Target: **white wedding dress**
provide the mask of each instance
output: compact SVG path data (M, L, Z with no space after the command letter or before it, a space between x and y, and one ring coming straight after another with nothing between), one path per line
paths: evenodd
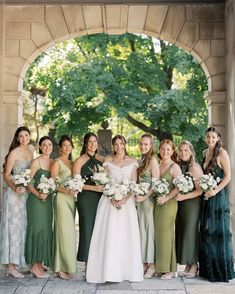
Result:
M126 280L133 282L138 282L143 280L143 265L141 259L140 237L137 214L134 199L130 198L122 207L121 209L118 209L112 205L109 198L103 195L100 200L97 211L94 228L90 245L87 267L87 271L86 278L88 282L93 283L116 282L120 282ZM136 163L131 164L123 167L120 167L110 162L105 163L108 168L111 179L120 183L125 179L129 180Z

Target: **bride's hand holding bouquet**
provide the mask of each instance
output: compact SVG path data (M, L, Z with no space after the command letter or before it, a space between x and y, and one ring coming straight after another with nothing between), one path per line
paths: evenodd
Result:
M110 198L112 205L114 205L117 209L121 209L128 199L128 194L130 190L129 183L129 181L124 181L121 183L115 183L111 181L105 185L103 194L109 198Z

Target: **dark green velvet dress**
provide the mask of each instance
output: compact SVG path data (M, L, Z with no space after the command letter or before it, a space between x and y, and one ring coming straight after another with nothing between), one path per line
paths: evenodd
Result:
M207 200L202 200L202 206L200 220L200 234L199 267L199 275L202 277L207 279L212 282L218 281L219 282L227 282L231 279L235 278L234 270L233 266L234 266L232 242L232 234L230 228L230 213L228 195L226 187L213 197L211 197ZM224 174L223 170L217 165L215 169L215 178L218 177L223 178Z
M27 228L26 235L25 254L26 264L31 265L40 261L47 266L51 268L52 260L52 223L53 219L52 198L52 194L50 194L44 202L32 193L29 193L26 206L27 210ZM41 175L45 175L48 179L50 176L50 172L46 170L40 168L36 173L34 177L34 186L37 190L37 187L40 182Z
M98 204L102 193L97 192L93 191L84 190L78 194L77 201L77 208L79 216L79 243L77 256L77 260L80 261L87 262L90 243L94 225L96 214ZM85 185L95 185L91 178L94 171L98 171L99 167L103 164L93 156L87 155L90 157L81 168L81 176L86 179Z
M178 208L176 222L176 250L177 262L180 264L190 264L198 262L198 255L199 221L200 205L201 201L201 197L197 197L195 198L186 200L178 202ZM183 162L180 166L183 174L185 175L187 174L189 165Z

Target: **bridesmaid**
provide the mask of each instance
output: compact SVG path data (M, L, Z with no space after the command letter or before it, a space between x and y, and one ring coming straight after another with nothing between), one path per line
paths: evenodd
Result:
M38 191L37 187L40 182L40 179L42 175L50 179L50 171L52 160L50 157L53 147L52 141L49 136L44 136L39 141L39 150L40 156L33 160L30 166L31 174L33 181L29 186L30 193L26 203L27 211L27 225L26 240L25 255L26 263L31 266L30 270L33 275L38 278L47 278L51 275L45 274L42 263L48 267L51 267L52 263L52 222L53 218L52 201L52 194L45 194Z
M229 197L227 189L227 186L231 179L230 160L227 152L222 146L221 136L218 130L213 127L211 127L206 130L206 136L205 140L208 147L204 152L203 167L205 174L212 174L215 178L219 177L221 180L216 189L206 192L205 196L209 200L203 200L202 205L200 221L200 236L199 269L199 275L207 279L212 282L227 282L231 279L235 278L235 275L233 266L234 264L232 244L232 234L230 228L230 220Z
M194 181L194 190L186 194L182 194L178 193L176 199L178 202L178 209L176 221L176 250L177 262L180 264L186 264L185 270L178 275L183 276L188 278L192 278L196 276L198 269L198 241L199 217L201 198L199 197L202 193L201 189L198 184L198 180L199 180L203 173L201 166L195 161L195 152L192 144L188 141L182 141L179 147L179 163L182 173L191 177Z
M168 280L175 276L176 268L175 242L174 237L174 229L177 210L177 202L175 198L177 191L173 184L173 179L181 175L181 171L179 166L176 162L176 155L174 143L170 140L166 139L161 142L159 148L160 166L160 179L165 179L169 184L169 194L163 197L157 197L154 211L155 227L156 256L156 275L161 274L161 279Z
M54 218L53 255L53 271L57 274L59 278L68 280L74 277L70 273L76 272L76 245L75 226L74 222L75 216L75 191L69 190L62 185L66 180L72 176L72 163L70 159L69 161L69 156L72 151L73 147L73 143L71 138L67 135L63 135L60 140L59 144L61 155L56 159L52 165L51 170L51 177L55 179L59 177L61 185L57 187L57 194L54 203Z
M155 255L154 232L154 220L153 216L154 206L154 202L152 197L153 190L150 188L146 196L138 196L136 197L138 216L139 222L141 243L142 259L144 266L144 279L152 278L155 272ZM143 135L142 134L139 145L142 156L141 160L139 162L139 166L137 170L138 178L138 182L147 182L151 184L152 178L156 178L159 179L159 166L157 161L154 157L153 142L152 136L147 133Z
M77 261L87 262L90 243L91 238L95 220L97 207L103 190L103 185L95 185L91 178L94 172L99 170L99 167L101 167L104 159L97 154L98 144L98 139L95 133L89 132L84 136L84 140L82 149L80 154L81 156L75 160L73 167L73 175L79 174L86 179L85 185L83 187L83 191L78 195L77 202L77 207L79 218L79 243L77 257Z
M15 133L3 166L4 179L8 187L3 196L2 203L1 228L0 229L0 263L6 265L6 275L8 275L17 278L22 278L25 276L18 271L17 267L23 267L26 265L24 255L26 224L26 202L28 194L26 189L22 187L16 187L11 179L11 175L18 174L23 170L27 169L33 157L33 146L29 145L30 139L30 130L26 127L22 126L17 129Z

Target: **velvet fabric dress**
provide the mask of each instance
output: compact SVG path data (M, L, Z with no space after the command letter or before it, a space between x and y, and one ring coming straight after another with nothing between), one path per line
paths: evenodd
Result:
M207 200L202 200L202 204L200 220L200 235L199 268L199 275L202 277L207 279L212 282L227 282L231 279L235 278L232 239L232 234L230 228L230 217L229 200L227 186L213 197L211 197ZM215 171L215 178L218 177L223 178L224 172L221 167L217 164Z

